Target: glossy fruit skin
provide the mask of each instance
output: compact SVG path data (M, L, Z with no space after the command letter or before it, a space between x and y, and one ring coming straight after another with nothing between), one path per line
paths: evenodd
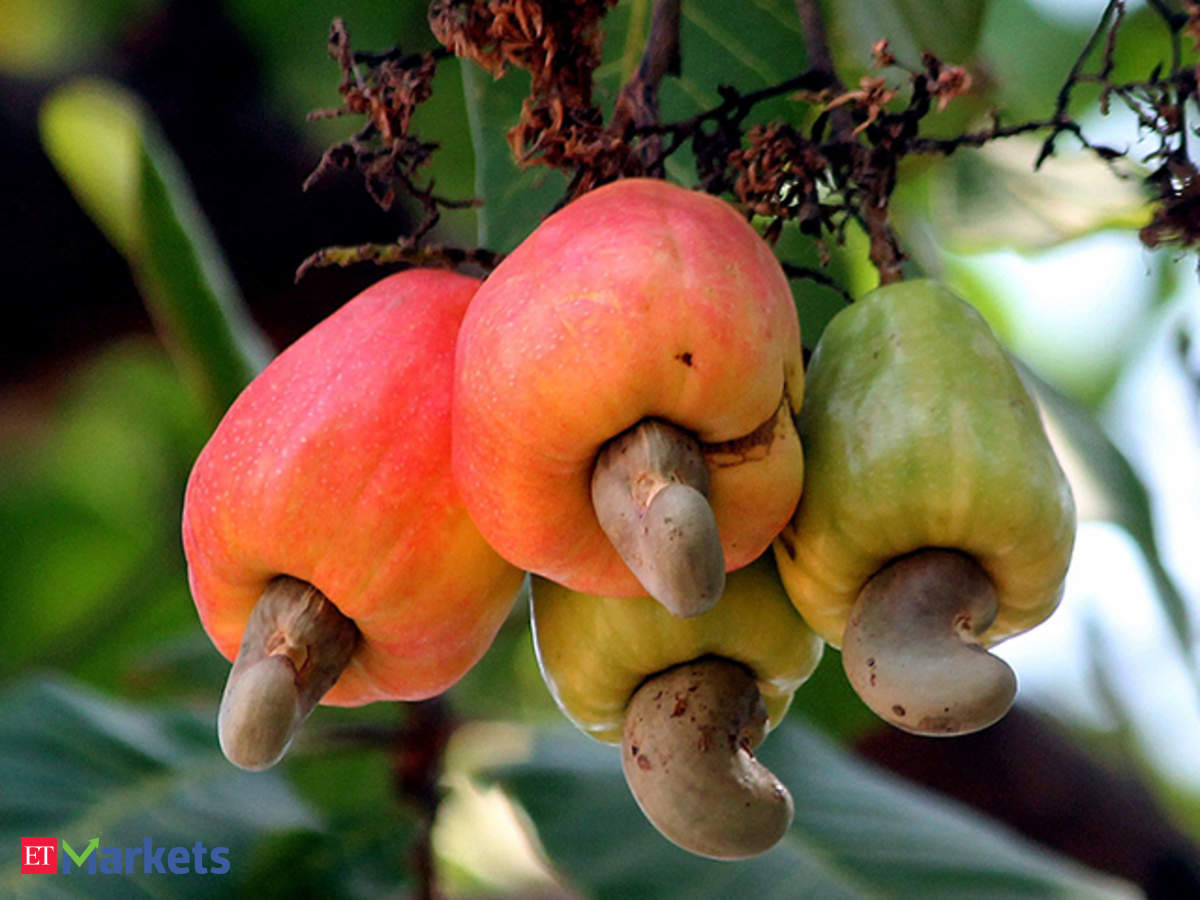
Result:
M607 743L620 743L627 702L639 686L650 676L677 665L708 656L718 656L741 664L755 676L769 716L768 728L776 726L786 712L795 690L816 670L824 645L789 603L769 555L729 575L725 593L712 611L686 619L674 617L650 597L604 597L579 593L540 577L534 577L531 603L535 648L544 679L561 710L585 733Z
M604 443L645 418L660 418L691 432L701 442L712 477L710 500L719 528L727 571L744 565L762 553L792 514L803 482L803 454L791 418L802 402L803 376L799 325L789 284L771 250L731 206L711 196L652 179L626 179L592 191L547 219L487 278L464 320L457 353L454 410L454 473L472 516L493 546L513 563L581 591L612 596L640 596L646 593L602 532L591 506L589 483L596 454Z
M915 279L882 287L836 315L827 328L810 361L806 405L797 423L805 445L808 469L805 493L794 518L775 543L776 562L791 598L811 626L831 644L839 648L847 617L862 585L889 561L927 546L968 553L983 567L997 589L1000 610L981 640L988 646L1044 621L1057 605L1075 537L1075 513L1071 490L1046 436L1037 410L1008 356L978 312L935 282Z
M356 655L322 703L353 706L380 699L417 699L443 692L481 657L511 607L523 575L488 547L466 513L450 474L450 394L457 329L479 281L444 271L410 270L386 278L367 289L286 349L239 396L198 458L186 489L182 532L192 592L203 625L219 651L232 660L251 610L269 580L283 573L312 583L358 626L362 636Z

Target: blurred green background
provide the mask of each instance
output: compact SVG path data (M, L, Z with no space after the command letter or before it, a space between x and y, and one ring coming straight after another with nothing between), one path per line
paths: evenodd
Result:
M320 246L392 240L407 232L415 210L379 211L352 174L299 190L325 148L359 127L351 118L306 122L307 111L339 105L337 68L324 51L331 18L344 17L357 49L432 49L423 2L235 0L0 0L0 210L0 283L4 283L0 448L0 894L7 896L406 896L418 890L411 859L421 813L396 796L397 749L378 739L407 721L402 704L318 711L284 764L270 774L242 774L219 756L213 721L227 666L201 631L189 598L178 530L183 485L194 457L237 390L267 358L379 276L371 267L315 271L295 285L295 267ZM972 738L935 742L883 730L848 689L833 651L761 753L796 796L797 822L781 846L753 862L717 865L678 852L649 829L626 794L615 753L566 728L541 684L520 602L488 656L448 696L461 726L449 745L434 841L441 889L450 896L722 897L751 889L773 896L1186 896L1200 891L1200 722L1192 619L1200 592L1200 381L1195 258L1140 249L1135 230L1148 219L1145 193L1063 139L1060 154L1035 176L1036 139L905 163L893 213L912 268L941 278L977 305L1028 369L1084 517L1063 607L1043 629L1000 648L1022 677L1022 699L1006 721ZM997 107L1007 122L1043 117L1106 4L1013 0L845 0L825 7L832 44L847 84L857 83L880 36L911 66L925 48L972 71L974 91L926 123L931 134L957 134ZM522 72L496 82L468 63L444 62L414 130L442 144L429 171L443 194L486 202L445 217L438 240L509 250L563 195L559 174L515 168L504 140L528 83ZM682 76L663 84L663 118L676 120L717 104L721 83L749 91L795 74L806 62L791 2L756 0L735 13L717 0L684 0ZM19 836L56 835L73 843L230 846L228 875L37 878L19 874ZM648 25L650 0L623 0L609 16L597 91L607 106L636 64ZM1167 30L1153 9L1132 2L1117 43L1118 79L1144 78L1171 53ZM1072 111L1099 140L1129 152L1128 173L1151 148L1128 115L1098 116L1095 90L1082 90ZM846 247L834 248L829 273L856 294L874 284L862 235L851 229ZM794 281L808 347L842 301L830 289ZM785 230L777 251L791 263L819 265L813 244ZM696 181L686 149L671 160L668 176L688 186ZM798 113L783 97L757 109L753 121Z

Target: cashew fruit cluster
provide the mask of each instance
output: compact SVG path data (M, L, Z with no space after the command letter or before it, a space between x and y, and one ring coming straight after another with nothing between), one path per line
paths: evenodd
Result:
M808 480L797 513L774 544L779 570L795 606L823 639L842 649L845 671L859 695L876 713L902 729L926 735L966 733L989 725L1008 710L1016 688L1013 672L983 648L1037 625L1053 611L1060 597L1074 539L1076 517L1070 488L1044 432L1037 410L1006 353L975 309L931 281L917 280L884 286L837 314L826 329L810 361L806 404L797 421L808 459Z
M475 279L440 271L412 270L383 279L352 300L281 353L238 397L201 453L186 485L183 536L192 593L204 627L218 649L235 663L222 703L218 729L226 756L243 768L264 769L282 757L296 730L317 702L349 707L376 700L425 698L447 689L483 655L512 605L524 574L489 548L467 515L450 473L450 399L455 341L463 314L479 284Z
M650 179L627 179L596 189L549 217L485 280L416 269L381 280L283 352L237 399L196 463L185 497L183 534L193 595L207 634L234 664L218 718L222 748L240 766L262 769L279 759L313 706L429 697L453 685L487 650L527 570L533 574L531 615L538 661L549 691L570 720L595 739L620 745L625 779L647 818L670 840L697 854L733 860L764 852L787 831L794 809L789 792L752 754L817 665L825 642L840 648L848 679L865 702L889 723L916 733L946 735L981 729L1003 715L1016 692L1013 672L984 649L1045 619L1060 597L1076 528L1071 493L1028 394L1007 355L974 309L931 281L913 281L880 287L831 321L804 372L798 317L788 281L769 247L734 208L711 196Z

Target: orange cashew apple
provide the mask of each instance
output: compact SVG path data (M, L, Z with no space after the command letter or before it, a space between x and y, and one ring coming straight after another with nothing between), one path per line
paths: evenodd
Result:
M281 758L299 725L318 702L349 707L383 699L417 700L440 693L462 676L484 653L516 597L523 575L487 546L463 507L450 473L450 400L455 342L462 317L479 281L444 271L411 270L380 280L283 351L238 397L199 456L188 483L182 520L191 590L204 627L218 649L235 663L221 706L218 731L227 757L245 768L265 768Z
M722 594L725 574L759 556L788 520L800 496L804 461L792 417L801 404L803 375L799 324L788 281L769 247L731 206L711 196L652 179L626 179L590 192L548 218L488 277L464 319L458 344L453 419L455 476L469 511L488 541L511 562L576 590L609 596L652 595L678 616L703 614Z

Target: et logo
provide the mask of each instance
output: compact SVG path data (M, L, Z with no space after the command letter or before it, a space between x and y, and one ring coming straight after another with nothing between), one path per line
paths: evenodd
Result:
M20 870L22 874L54 874L57 870L57 863L58 841L57 837L21 837L21 846Z

